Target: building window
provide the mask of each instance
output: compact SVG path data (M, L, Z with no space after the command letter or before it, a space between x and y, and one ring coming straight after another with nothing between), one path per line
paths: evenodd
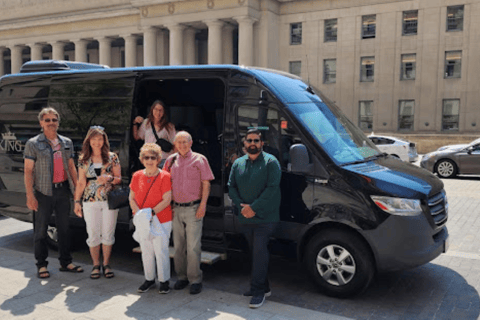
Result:
M87 60L86 58L88 64L89 62L90 64L90 54L87 54Z
M375 62L374 57L363 57L362 56L361 61L360 82L369 82L374 81L374 66Z
M121 67L125 67L125 51L123 50L121 50L121 59L120 57L121 61Z
M359 127L364 131L372 131L373 127L373 101L360 101L359 104Z
M462 31L463 29L464 12L464 8L463 4L458 6L453 6L447 7L447 12L446 31Z
M447 51L445 54L445 78L460 78L461 76L461 65L462 51Z
M414 115L415 101L413 100L400 100L399 103L398 129L398 130L402 130L406 131L415 129L414 128Z
M69 55L64 55L64 59L65 61L69 61Z
M329 20L325 20L324 27L324 42L336 42L337 40L337 19L327 19Z
M442 131L458 131L459 127L459 107L460 99L447 99L443 100L442 123Z
M301 76L301 61L290 61L289 64L289 72L292 74L299 76Z
M415 10L411 11L404 11L403 14L403 25L402 29L403 35L415 35L417 34L418 22L418 10Z
M302 23L293 23L291 24L290 25L290 44L293 45L298 45L302 44Z
M324 83L336 83L336 59L327 59L325 60L324 61Z
M401 80L414 80L415 78L416 66L416 54L402 54L401 57Z
M376 32L376 15L369 15L365 16L362 16L362 39L375 38Z

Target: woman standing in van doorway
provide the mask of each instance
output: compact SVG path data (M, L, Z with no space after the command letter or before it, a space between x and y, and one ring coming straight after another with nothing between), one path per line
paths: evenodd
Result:
M82 217L82 202L81 198L83 198L83 216L85 220L88 237L87 242L93 262L93 268L90 277L97 280L101 275L101 268L103 268L103 273L106 278L114 278L114 273L109 265L112 248L115 241L114 235L118 213L118 210L111 210L108 208L107 195L113 185L121 183L121 169L118 157L115 153L111 152L108 138L103 127L97 126L91 126L83 143L82 153L79 160L79 176L75 194L75 203L74 212L78 217ZM100 265L100 257L101 251L103 254L103 266Z
M173 147L173 143L176 133L175 127L172 123L168 122L168 110L165 105L161 100L155 100L151 106L149 114L146 119L139 116L136 117L133 122L133 135L135 140L143 139L147 143L157 143L157 139L159 140L163 139L172 144L172 148L169 150L164 146L162 146L162 159L158 167L162 168L168 156L174 153Z

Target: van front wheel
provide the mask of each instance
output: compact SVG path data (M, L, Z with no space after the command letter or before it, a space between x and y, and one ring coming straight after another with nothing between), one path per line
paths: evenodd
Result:
M325 294L329 296L345 298L360 293L366 289L372 281L375 271L371 254L368 248L358 236L352 233L339 230L325 230L311 239L308 245L305 257L305 262L307 269L313 277L317 284Z

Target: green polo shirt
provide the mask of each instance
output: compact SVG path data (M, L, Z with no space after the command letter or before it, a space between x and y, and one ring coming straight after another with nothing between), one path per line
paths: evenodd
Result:
M280 190L281 170L278 160L272 155L265 152L260 152L262 153L252 162L247 155L237 159L234 163L231 170L228 184L229 188L229 195L239 212L243 209L239 204L249 204L256 214L253 218L248 219L239 213L238 218L241 223L260 223L279 222L279 217L281 194Z

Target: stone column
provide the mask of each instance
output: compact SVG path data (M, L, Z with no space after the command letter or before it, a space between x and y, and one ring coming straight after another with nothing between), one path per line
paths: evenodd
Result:
M103 37L103 38L98 39L99 45L99 62L100 64L110 66L111 62L111 45L112 39L111 39L107 37Z
M22 55L23 46L15 46L17 45L10 47L11 53L11 72L12 74L17 73L19 73L21 67L23 62Z
M6 49L5 47L0 47L0 76L3 76L5 72L4 67L4 53Z
M226 64L232 64L233 62L233 31L235 28L234 26L230 24L226 24L223 29L222 43L223 45L223 63Z
M43 45L34 43L34 44L29 45L31 50L31 61L38 60L42 60L42 53Z
M257 19L247 16L242 16L233 18L239 23L239 27L238 54L239 55L238 60L239 65L251 66L253 63L253 25Z
M157 29L154 27L149 27L145 29L144 30L143 49L144 55L144 66L153 66L157 64L156 62L157 38Z
M185 38L184 57L184 63L187 65L191 65L196 64L196 50L195 52L196 46L195 41L196 29L190 27L186 29L184 33Z
M89 41L81 39L78 39L73 41L75 46L75 61L80 62L87 62L87 46L89 42Z
M221 64L223 56L222 51L222 30L224 22L217 20L207 20L203 21L208 25L208 64Z
M64 60L64 43L60 41L57 41L51 44L52 48L52 59L55 60Z
M183 65L183 33L185 26L178 24L170 25L167 26L170 32L170 52L169 50L170 65Z
M123 37L125 41L125 66L128 67L133 67L137 66L137 54L136 50L137 46L137 36L133 35L129 34L131 35L127 35L123 36Z

